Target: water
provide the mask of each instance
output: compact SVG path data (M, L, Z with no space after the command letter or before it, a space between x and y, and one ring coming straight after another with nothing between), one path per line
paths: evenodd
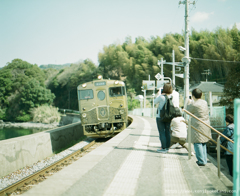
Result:
M0 129L0 140L2 140L18 137L32 134L44 131L46 129L31 129L15 128L2 128L4 129Z

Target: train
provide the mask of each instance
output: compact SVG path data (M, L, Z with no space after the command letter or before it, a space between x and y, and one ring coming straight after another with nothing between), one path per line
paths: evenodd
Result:
M83 134L88 137L99 138L103 138L112 137L127 127L128 121L128 113L127 96L125 83L123 81L119 80L104 79L100 74L96 80L82 84L77 87L78 101L81 123L83 127Z

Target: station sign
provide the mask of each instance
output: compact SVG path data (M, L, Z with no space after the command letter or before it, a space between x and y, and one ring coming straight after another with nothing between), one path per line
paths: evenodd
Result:
M170 81L166 80L162 81L158 80L157 83L157 89L163 88L164 84Z
M155 80L143 80L142 82L143 90L154 90L155 88Z
M175 74L175 76L182 78L184 78L184 74Z

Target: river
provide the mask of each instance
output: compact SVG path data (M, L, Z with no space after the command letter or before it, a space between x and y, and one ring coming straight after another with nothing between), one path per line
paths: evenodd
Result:
M39 128L32 129L16 128L2 128L4 129L0 129L0 140L2 140L18 137L32 134L40 132L45 130L47 129L37 129Z

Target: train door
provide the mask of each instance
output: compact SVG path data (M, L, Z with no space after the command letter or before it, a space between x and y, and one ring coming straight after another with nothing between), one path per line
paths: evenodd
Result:
M97 111L97 115L99 120L108 120L109 118L109 114L107 100L108 102L107 98L107 94L105 93L107 93L105 89L100 89L102 90L97 90L97 109L98 107Z

